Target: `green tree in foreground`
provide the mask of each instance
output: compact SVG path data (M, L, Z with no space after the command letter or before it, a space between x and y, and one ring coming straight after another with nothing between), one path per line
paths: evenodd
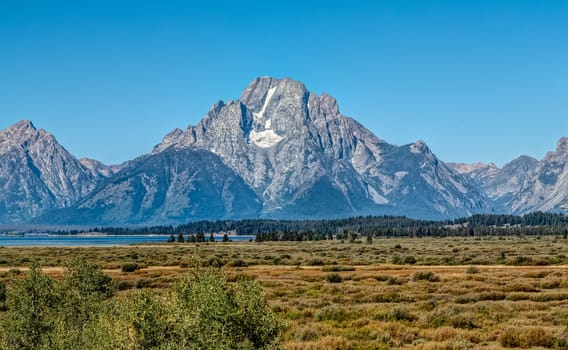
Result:
M250 281L240 280L233 284L229 284L219 269L208 268L199 271L188 277L175 287L175 292L181 307L185 311L187 331L192 342L192 349L275 349L279 341L278 336L283 326L277 321L276 317L261 294L256 284Z
M26 278L15 281L13 286L8 291L6 300L8 311L2 321L2 348L11 349L47 349L54 348L53 343L57 309L61 302L56 284L48 277L43 274L38 265L33 263Z
M254 282L241 280L230 284L218 268L198 268L172 289L161 293L150 290L133 291L126 296L115 297L113 282L97 265L80 260L67 268L63 280L55 281L43 274L37 264L32 265L26 277L15 281L9 286L6 300L7 310L0 321L0 349L91 349L95 350L140 349L273 349L278 347L283 326L276 318Z

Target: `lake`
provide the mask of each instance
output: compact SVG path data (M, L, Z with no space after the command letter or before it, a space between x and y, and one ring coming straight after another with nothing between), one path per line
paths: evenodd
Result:
M125 245L138 244L161 243L167 243L169 235L65 235L43 234L26 234L20 236L4 235L0 235L0 246L36 246L41 247L64 246L106 246ZM240 236L228 236L231 241L245 241L254 240L255 235L242 235ZM221 241L223 236L215 236L215 241ZM187 238L186 234L183 238Z

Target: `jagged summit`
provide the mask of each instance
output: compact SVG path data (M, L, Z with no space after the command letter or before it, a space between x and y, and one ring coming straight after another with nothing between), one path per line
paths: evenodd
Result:
M36 134L38 131L30 120L22 120L4 130L0 131L0 142L8 142L6 141L14 142L29 138Z
M556 153L568 153L568 137L561 137L557 143Z
M199 148L215 153L250 185L264 202L263 213L268 216L341 216L402 210L399 205L418 216L434 215L443 217L474 212L483 202L483 197L467 184L460 184L456 174L437 159L423 141L401 147L388 144L353 119L341 114L337 100L328 94L317 95L309 91L303 83L287 78L260 77L253 80L244 91L239 100L215 103L199 124L183 131L176 129L171 132L153 150L154 154L170 149ZM310 203L321 202L336 206L324 214L324 208L314 208ZM426 190L420 192L411 190L417 186ZM432 172L427 176L414 169ZM453 204L449 207L442 203L448 200ZM468 198L466 192L474 199Z
M16 130L24 130L30 128L34 130L37 130L32 121L30 120L21 120L12 126L7 129Z

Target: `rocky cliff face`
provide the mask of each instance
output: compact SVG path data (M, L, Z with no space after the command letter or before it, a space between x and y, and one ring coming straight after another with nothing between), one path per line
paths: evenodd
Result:
M216 154L252 187L264 203L263 215L271 217L324 217L369 214L403 213L411 216L443 218L475 212L484 206L484 198L472 184L436 158L423 142L399 147L391 145L378 138L356 121L341 114L336 100L327 94L317 95L308 91L302 83L289 79L276 79L264 77L254 80L246 89L239 100L216 103L198 125L184 130L176 129L166 136L154 149L154 154L170 149L198 148L208 150Z
M22 121L0 132L0 222L25 222L47 210L69 206L92 191L102 175L93 173L61 146L52 135L42 129L38 130L30 121Z

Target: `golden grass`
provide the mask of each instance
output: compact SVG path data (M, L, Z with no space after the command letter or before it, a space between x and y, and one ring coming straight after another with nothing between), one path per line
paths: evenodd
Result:
M29 262L38 259L47 273L56 277L61 276L64 264L74 257L83 256L102 265L110 276L125 290L133 288L168 288L189 271L195 259L205 264L220 264L230 280L249 278L257 280L274 310L288 324L283 346L287 349L498 349L510 347L568 349L568 242L554 237L525 238L425 238L375 239L372 244L329 242L295 242L188 244L102 248L0 248L0 277L9 283L10 279L22 277L7 271L17 268L23 271ZM143 268L129 273L121 272L120 265L126 262L135 262ZM331 272L342 277L340 282L331 283L327 280ZM406 261L412 264L393 264Z

